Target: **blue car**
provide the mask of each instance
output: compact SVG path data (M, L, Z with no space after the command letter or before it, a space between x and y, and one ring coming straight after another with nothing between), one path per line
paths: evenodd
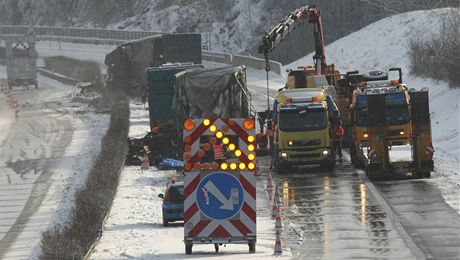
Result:
M165 194L159 194L158 197L163 199L162 211L163 221L163 226L168 226L169 222L179 221L183 221L184 219L183 215L184 211L184 182L175 182L174 180L168 184L166 189Z

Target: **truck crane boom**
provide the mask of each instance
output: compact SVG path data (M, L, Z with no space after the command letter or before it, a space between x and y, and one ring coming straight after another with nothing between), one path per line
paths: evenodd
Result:
M288 15L263 36L262 43L259 47L259 53L264 53L266 59L268 59L268 55L281 43L283 39L299 25L303 24L305 19L308 19L308 22L314 25L315 54L313 58L317 73L324 75L327 74L328 67L326 62L322 22L319 9L313 5L311 6L304 6L297 9Z

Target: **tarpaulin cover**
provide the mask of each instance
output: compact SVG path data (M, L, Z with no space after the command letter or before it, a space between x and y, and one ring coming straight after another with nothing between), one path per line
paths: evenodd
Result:
M244 67L238 66L236 67L227 67L212 69L201 69L189 70L176 74L175 95L173 106L177 112L185 117L196 118L211 117L243 117L248 116L248 110L250 97L246 86L245 71Z
M178 170L182 170L184 165L183 161L181 161L169 158L165 158L158 166L158 169L161 170L171 170L175 169Z

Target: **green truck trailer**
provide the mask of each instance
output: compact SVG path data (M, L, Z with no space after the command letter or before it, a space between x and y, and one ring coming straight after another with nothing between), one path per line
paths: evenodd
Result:
M162 159L168 157L177 159L182 157L182 123L185 118L216 118L227 117L242 118L249 117L254 114L251 109L251 97L246 86L246 72L244 66L233 66L211 69L206 69L202 65L180 64L171 64L158 67L146 68L147 88L147 94L149 110L150 132L140 141L130 141L130 144L137 143L136 147L130 148L130 158L138 151L148 146L151 152L150 160L156 163Z

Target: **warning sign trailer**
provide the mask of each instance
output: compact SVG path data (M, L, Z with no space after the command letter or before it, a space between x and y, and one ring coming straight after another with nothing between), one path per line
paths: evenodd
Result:
M255 127L253 118L220 118L216 119L186 119L183 126L184 154L184 167L185 171L184 186L184 240L186 254L191 254L193 244L214 244L216 252L221 244L248 244L250 253L255 253L256 233L256 180L254 174L256 168L255 161Z

